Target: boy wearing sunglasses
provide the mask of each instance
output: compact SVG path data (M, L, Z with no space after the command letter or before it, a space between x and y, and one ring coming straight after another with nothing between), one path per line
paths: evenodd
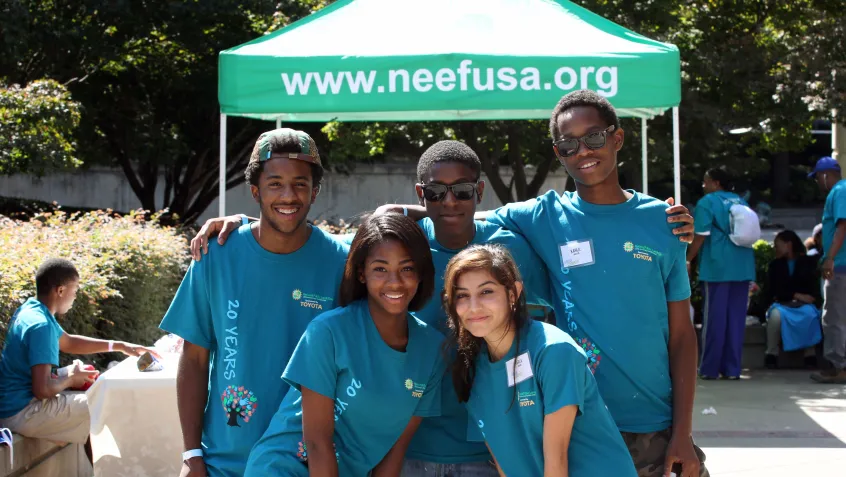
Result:
M682 477L706 475L703 452L692 442L692 415L696 378L697 344L689 309L690 286L686 268L686 245L677 239L679 231L665 222L678 222L677 216L666 219L667 204L648 196L620 188L617 169L617 155L625 138L615 111L609 101L593 91L583 90L564 95L553 111L550 126L554 152L576 184L576 193L551 191L527 202L509 204L490 213L486 219L523 234L549 267L559 322L585 349L602 395L631 452L639 477L668 476L672 470Z

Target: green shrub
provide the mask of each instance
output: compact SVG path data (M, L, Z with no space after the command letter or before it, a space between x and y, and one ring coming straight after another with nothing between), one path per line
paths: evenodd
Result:
M767 276L768 264L775 259L775 250L773 244L764 240L759 240L753 246L755 256L756 272L756 282L760 288L758 292L751 297L749 309L749 313L763 319L765 314L771 303L766 302L769 295L769 286Z
M151 221L144 221L140 212L121 217L101 211L70 215L60 211L37 214L25 222L0 217L0 344L4 341L9 319L20 304L35 293L34 272L40 263L49 257L62 257L73 261L80 274L80 290L71 312L58 319L66 332L100 338L121 340L151 345L162 333L158 326L172 299L189 264L188 242L178 229L160 226L155 215ZM101 366L117 356L90 356Z

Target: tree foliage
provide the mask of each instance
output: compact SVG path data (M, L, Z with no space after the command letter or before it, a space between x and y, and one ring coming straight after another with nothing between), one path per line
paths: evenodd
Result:
M60 84L51 80L39 80L22 87L16 84L7 87L0 83L0 175L9 175L17 173L32 173L39 176L53 170L79 167L82 163L75 155L75 145L73 141L73 134L80 121L80 104L71 100L69 92Z
M76 142L76 155L89 164L103 163L120 167L145 210L166 208L186 221L193 221L217 196L218 111L217 94L218 52L272 31L332 3L326 0L205 0L173 1L83 0L57 3L51 0L6 0L0 22L0 81L25 85L46 77L64 85L80 106L81 121L75 132L55 128L58 150ZM809 143L811 119L829 117L832 107L846 112L846 12L840 0L649 0L581 0L583 6L643 35L679 46L682 62L681 136L683 173L686 201L699 192L699 180L704 168L724 164L749 180L770 170L770 154L799 152ZM478 151L493 191L504 202L536 196L543 178L556 166L544 121L469 121L465 122L302 124L315 138L329 164L344 169L359 161L379 161L389 154L414 160L437 139L454 138L464 140ZM649 121L649 191L662 197L672 192L671 119L668 114ZM241 183L249 147L268 123L230 118L229 125L227 188ZM640 188L639 120L623 120L627 144L621 156L620 170L625 187ZM17 161L44 162L28 152L20 152ZM737 129L750 129L745 135L730 134Z

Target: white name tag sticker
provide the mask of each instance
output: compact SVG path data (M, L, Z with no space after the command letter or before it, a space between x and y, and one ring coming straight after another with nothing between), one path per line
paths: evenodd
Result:
M592 240L588 239L589 240L572 241L559 246L561 255L562 265L565 268L570 268L591 265L595 263L594 255L592 247Z
M526 352L518 356L507 361L506 366L508 386L511 387L532 377L533 375L529 353ZM516 361L516 370L515 367L515 359Z

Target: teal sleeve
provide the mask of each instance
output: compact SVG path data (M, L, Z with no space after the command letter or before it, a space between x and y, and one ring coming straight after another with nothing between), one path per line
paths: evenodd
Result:
M441 384L446 372L445 365L440 352L438 352L433 368L422 397L414 412L414 416L423 417L435 417L441 415Z
M694 213L694 233L709 233L711 230L712 224L714 220L714 214L709 201L703 198L697 204Z
M666 298L668 302L672 302L684 300L690 298L691 294L690 281L687 270L686 254L687 248L686 244L681 243L673 244L673 253L668 256L668 261L670 259L669 270L664 283Z
M578 405L580 415L583 406L587 379L589 372L585 356L570 343L566 342L548 344L540 354L535 367L544 405L544 415L549 415L569 405Z
M349 233L347 234L339 235L338 237L340 241L350 246L355 236L355 233Z
M326 324L320 321L311 321L297 345L282 377L287 382L293 387L301 391L303 387L332 399L336 398L337 378L338 371L336 364L334 339L330 329Z
M215 344L211 306L208 291L206 276L209 259L207 258L199 262L193 260L173 300L160 325L160 329L174 334L191 343L211 350ZM239 305L237 301L229 301L228 306L236 311Z
M841 187L836 196L834 197L832 210L835 223L835 226L841 220L846 220L846 187Z
M38 365L45 364L49 364L55 366L59 366L59 345L58 338L55 334L51 325L45 322L36 324L29 327L26 331L24 340L27 351L27 360L28 368Z
M528 238L531 233L532 225L535 221L536 212L540 202L536 197L527 201L511 203L489 212L486 220L491 223L498 225L504 228L520 234Z

